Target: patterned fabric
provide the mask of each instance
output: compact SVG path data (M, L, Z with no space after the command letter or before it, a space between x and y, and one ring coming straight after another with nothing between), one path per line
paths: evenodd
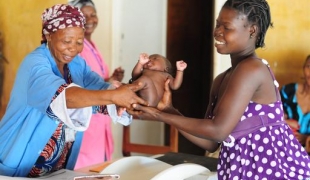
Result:
M69 155L73 142L66 142L65 135L65 129L66 127L62 121L56 117L49 106L47 114L52 118L60 122L56 130L44 148L33 167L29 173L27 177L39 177L58 170L66 168L66 160ZM56 92L52 100L52 101L69 85L72 81L72 80L70 71L66 63L64 67L64 78L68 84L62 85Z
M72 145L73 142L65 142L65 127L63 123L59 123L59 124L55 132L41 153L34 166L31 170L28 175L28 177L37 177L45 175L58 170L63 169L66 165L66 160L69 155Z
M41 17L43 26L42 29L42 36L43 40L46 40L45 37L46 34L51 34L49 33L55 32L60 29L64 29L68 27L80 27L84 29L84 26L86 22L84 15L82 13L79 8L68 5L62 4L57 4L50 8L46 9L43 13Z
M233 180L248 179L266 180L275 179L305 179L310 177L310 159L305 150L295 138L287 124L280 125L270 126L263 127L240 138L236 139L233 146L226 146L222 143L220 154L218 169L218 179L235 179ZM284 121L283 110L281 101L279 100L271 104L259 104L254 102L250 102L243 115L240 121L247 121L249 117L263 115L268 115L268 119L278 122ZM279 93L276 87L277 94ZM273 74L269 68L272 75Z
M218 167L218 173L219 179L256 179L260 180L279 179L305 179L310 176L310 160L308 155L298 141L294 137L289 127L285 124L277 126L271 126L263 127L256 131L236 140L234 146L230 147L222 145ZM281 102L279 101L266 105L258 104L251 101L243 116L242 120L246 120L246 118L257 115L268 114L269 118L279 121L283 121L283 114Z

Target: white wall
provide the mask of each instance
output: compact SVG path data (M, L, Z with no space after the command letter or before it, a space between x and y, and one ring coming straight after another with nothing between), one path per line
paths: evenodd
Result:
M215 77L222 72L229 68L231 65L230 57L227 55L222 55L218 53L217 52L214 46L213 45L214 49L214 71L213 76ZM215 9L214 14L215 12L215 17L214 21L217 18L219 13L222 6L226 0L214 0L215 2Z

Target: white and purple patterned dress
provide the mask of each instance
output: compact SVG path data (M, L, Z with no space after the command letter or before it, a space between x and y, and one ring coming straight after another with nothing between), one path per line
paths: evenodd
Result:
M235 180L248 179L266 180L281 179L310 179L310 157L294 136L290 128L284 121L282 102L278 95L278 100L274 103L265 105L266 104L259 104L254 102L250 102L237 126L228 139L232 139L232 142L223 142L220 153L218 168L218 179L231 179ZM242 129L246 122L247 126L252 126L263 117L266 119L261 125L251 132L244 132L241 136L237 137L233 135L237 128ZM277 94L279 95L278 89L275 87ZM270 72L274 78L273 74L268 66ZM266 61L262 61L268 65ZM250 128L246 128L245 131L246 131ZM241 127L240 124L244 123ZM239 136L241 131L239 131Z

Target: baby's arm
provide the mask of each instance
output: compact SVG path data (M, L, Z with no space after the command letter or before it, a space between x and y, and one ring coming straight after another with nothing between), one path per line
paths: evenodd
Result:
M149 58L147 54L145 53L141 53L139 57L139 59L137 63L133 69L132 72L132 80L136 80L142 73L143 67L149 60Z
M178 89L181 85L183 80L183 72L186 68L187 67L187 63L182 60L181 61L177 61L176 63L177 69L176 75L174 79L172 78L170 82L170 88L174 90Z

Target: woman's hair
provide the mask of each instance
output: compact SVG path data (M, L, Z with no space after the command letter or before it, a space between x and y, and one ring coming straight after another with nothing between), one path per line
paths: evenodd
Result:
M223 6L223 7L232 8L236 10L241 13L245 14L246 15L249 22L253 23L258 26L258 34L255 46L255 48L264 47L265 45L264 41L265 37L265 35L269 27L273 27L273 25L271 21L270 8L266 0L227 0Z
M69 4L75 7L77 7L81 9L82 7L87 6L91 6L95 9L96 9L95 6L95 5L92 0L73 0L69 2Z

